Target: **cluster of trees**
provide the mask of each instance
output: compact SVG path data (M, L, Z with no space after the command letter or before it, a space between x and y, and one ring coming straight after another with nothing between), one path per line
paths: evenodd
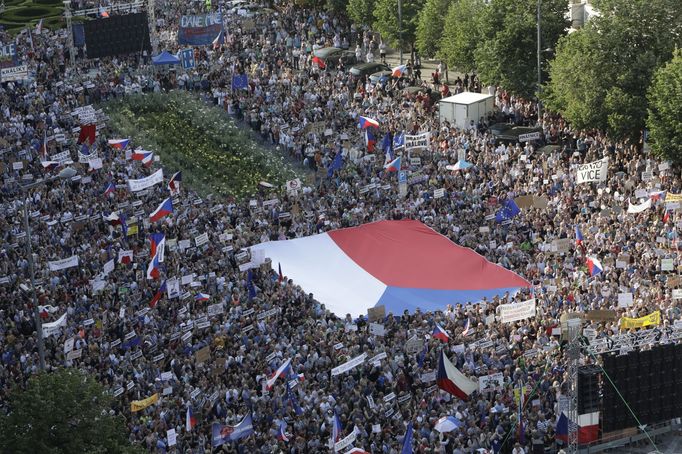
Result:
M541 66L543 85L539 91L537 84L536 30L538 0L402 0L402 42L399 41L398 16L398 0L347 0L345 10L352 21L381 33L383 38L394 48L415 49L424 57L442 59L453 69L463 72L476 71L484 85L499 85L514 94L529 98L538 96L549 110L559 113L577 129L601 129L617 140L639 141L644 129L649 128L653 151L669 159L682 162L679 100L682 96L680 85L672 83L680 73L680 57L673 58L674 49L682 47L682 8L680 0L592 0L599 14L579 30L569 33L568 0L540 0L541 18ZM338 6L345 0L334 0Z
M74 369L62 369L48 373L42 373L32 376L24 387L16 386L10 392L5 414L0 414L0 453L6 454L62 453L141 454L145 451L139 446L131 445L128 440L128 432L123 417L114 415L111 411L113 399L94 378Z

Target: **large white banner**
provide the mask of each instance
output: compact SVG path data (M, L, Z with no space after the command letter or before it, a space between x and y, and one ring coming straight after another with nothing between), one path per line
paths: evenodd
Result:
M502 371L494 374L483 376L478 377L479 383L479 391L482 392L493 391L502 388L504 384L504 377Z
M536 310L536 301L534 298L520 303L503 304L498 306L501 322L506 323L522 320L535 316Z
M632 214L640 213L646 210L651 207L653 201L649 198L644 202L638 205L633 205L628 199L629 205L627 212L627 213Z
M356 367L364 362L368 354L364 353L363 354L352 359L343 364L332 369L331 375L334 376L339 375L352 369Z
M131 192L135 192L143 190L150 187L163 181L163 169L159 169L159 170L152 174L144 178L139 179L135 180L128 180L129 188Z
M601 182L606 180L608 171L608 158L604 158L590 163L577 165L577 179L576 177L577 184L588 182Z
M28 73L28 66L26 65L13 66L15 67L4 68L0 69L0 81L4 82L24 80L27 80L29 76Z
M430 133L428 132L415 135L405 135L405 144L406 150L421 149L428 149L430 142Z
M79 264L79 259L77 255L75 255L68 258L60 260L54 261L49 261L48 264L50 271L57 271L68 268L78 266Z
M67 317L67 313L64 313L59 319L53 322L47 323L42 323L43 335L44 337L48 337L59 332L59 328L66 325Z

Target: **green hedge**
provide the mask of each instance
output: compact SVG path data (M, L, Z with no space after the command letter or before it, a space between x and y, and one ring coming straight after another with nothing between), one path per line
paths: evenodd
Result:
M191 93L175 91L168 94L152 94L128 96L122 99L107 103L103 108L110 118L109 126L123 137L131 137L133 146L141 146L158 154L168 175L178 170L183 170L183 185L186 181L192 188L202 194L216 193L244 198L257 192L259 181L267 181L278 186L297 176L296 172L285 162L284 158L254 142L248 134L232 122L222 109L209 106Z
M10 22L22 23L27 23L34 19L38 20L41 18L46 18L59 15L61 14L61 8L42 5L40 6L21 6L10 9L5 12L0 19Z

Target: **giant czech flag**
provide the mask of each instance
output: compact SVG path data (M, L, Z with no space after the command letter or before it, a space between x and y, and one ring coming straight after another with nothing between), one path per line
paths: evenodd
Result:
M387 312L401 315L405 309L413 313L418 307L423 311L444 310L448 304L461 304L478 301L508 292L514 293L523 287L530 287L530 283L518 275L490 262L472 250L459 246L420 222L412 220L381 221L297 239L262 243L252 247L252 251L261 249L275 267L279 263L286 263L288 277L339 316L364 314L369 306L385 305Z
M164 259L165 245L165 235L162 233L155 233L150 236L151 246L151 250L150 255L151 259L147 269L147 279L156 279L159 277L160 269L160 263L162 263Z
M442 351L436 378L437 386L449 393L463 400L468 400L469 395L478 389L478 384L464 376L449 360Z

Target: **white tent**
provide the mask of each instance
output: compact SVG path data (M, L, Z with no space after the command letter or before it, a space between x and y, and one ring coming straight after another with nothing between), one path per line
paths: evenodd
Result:
M481 117L485 117L494 110L494 98L492 95L469 92L464 92L459 94L442 99L439 103L439 117L441 122L447 121L459 128L465 128L469 126L472 120L476 124Z

